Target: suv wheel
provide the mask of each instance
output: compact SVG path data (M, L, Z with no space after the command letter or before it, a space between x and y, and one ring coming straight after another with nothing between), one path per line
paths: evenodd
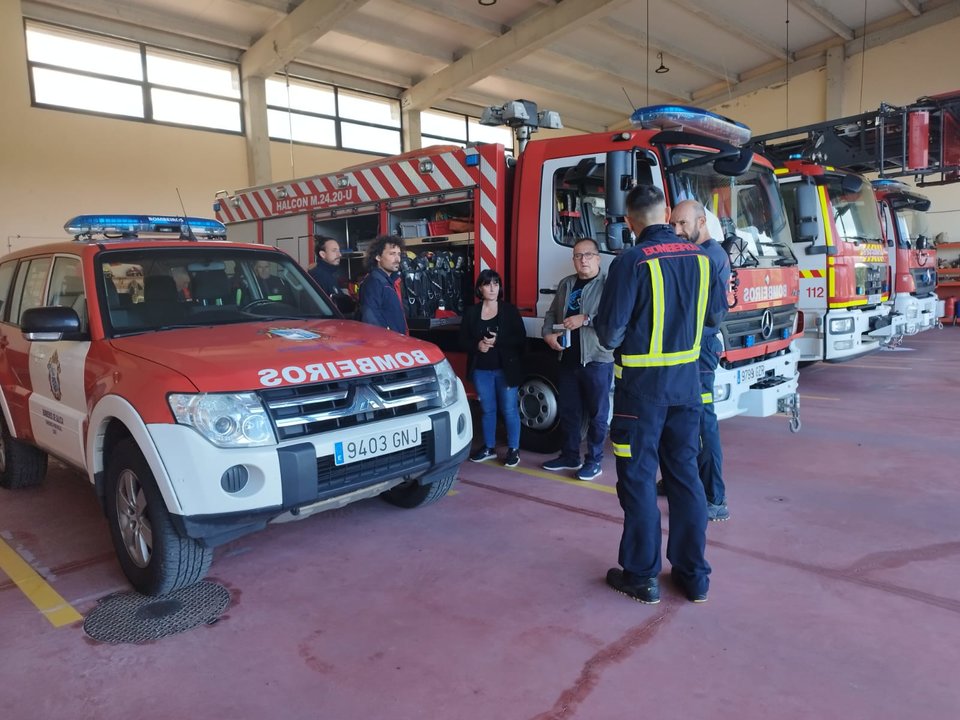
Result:
M457 477L458 470L454 469L447 475L440 478L428 485L420 485L416 481L394 487L382 495L386 501L396 506L410 509L425 506L436 502L447 494L452 487Z
M107 467L106 484L106 506L111 535L117 556L124 573L135 588L144 595L162 595L198 582L206 575L212 561L213 551L200 545L196 540L180 536L176 530L148 465L133 440L124 440L115 447Z
M39 485L46 473L48 462L47 454L39 449L14 438L9 431L1 412L0 414L0 486L9 489L32 487Z

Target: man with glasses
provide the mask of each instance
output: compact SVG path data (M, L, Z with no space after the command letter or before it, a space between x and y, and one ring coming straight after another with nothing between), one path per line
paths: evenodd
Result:
M577 470L577 479L585 481L596 479L602 472L603 447L608 429L610 393L613 377L613 354L599 343L593 323L603 290L605 275L601 270L599 247L593 238L580 238L573 247L573 262L575 273L562 279L544 319L542 335L548 346L559 352L558 393L562 443L560 456L541 465L544 469L552 471ZM588 422L586 452L581 462L581 428L584 413Z

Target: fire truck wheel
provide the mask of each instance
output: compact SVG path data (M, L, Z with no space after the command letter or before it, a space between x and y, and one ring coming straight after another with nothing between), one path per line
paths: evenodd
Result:
M47 454L35 447L22 442L12 437L3 418L0 413L0 487L11 489L17 489L38 486L47 472Z
M458 472L455 468L447 475L440 478L430 485L420 485L414 481L408 484L399 485L386 492L382 496L386 501L396 506L409 509L425 506L434 503L446 495L453 485L457 477Z
M519 396L521 427L521 435L520 444L522 449L538 453L553 453L559 451L561 443L558 406L559 401L555 378L549 378L543 375L527 375L519 389ZM545 366L551 368L555 363Z
M212 561L213 549L202 547L197 541L179 535L172 523L164 501L149 467L133 440L124 440L114 448L107 466L106 485L106 506L111 535L117 556L124 573L135 588L144 595L162 595L196 583L204 577Z

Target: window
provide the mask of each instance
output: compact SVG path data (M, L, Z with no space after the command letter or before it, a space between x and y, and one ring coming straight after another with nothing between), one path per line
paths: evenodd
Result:
M11 284L17 264L17 261L9 261L0 265L0 319L2 319L7 306L7 300L9 296Z
M468 143L498 143L504 145L512 155L513 141L512 131L506 127L494 127L481 125L478 119L463 115L434 110L421 112L421 143L423 148L433 145L457 145L464 147Z
M269 136L273 139L388 155L402 152L399 102L392 99L344 90L331 86L305 80L276 77L266 80L266 94Z
M28 21L26 25L26 43L34 105L70 109L94 113L235 132L242 131L238 67L234 65L149 47L142 44Z
M31 308L43 306L47 275L51 262L51 258L47 257L23 262L16 280L10 317L12 322L19 324L23 311Z

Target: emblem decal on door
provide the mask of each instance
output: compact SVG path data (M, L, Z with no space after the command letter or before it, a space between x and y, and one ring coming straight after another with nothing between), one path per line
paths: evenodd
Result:
M47 364L49 382L52 395L57 401L61 401L62 393L60 378L61 369L57 350L51 357Z

